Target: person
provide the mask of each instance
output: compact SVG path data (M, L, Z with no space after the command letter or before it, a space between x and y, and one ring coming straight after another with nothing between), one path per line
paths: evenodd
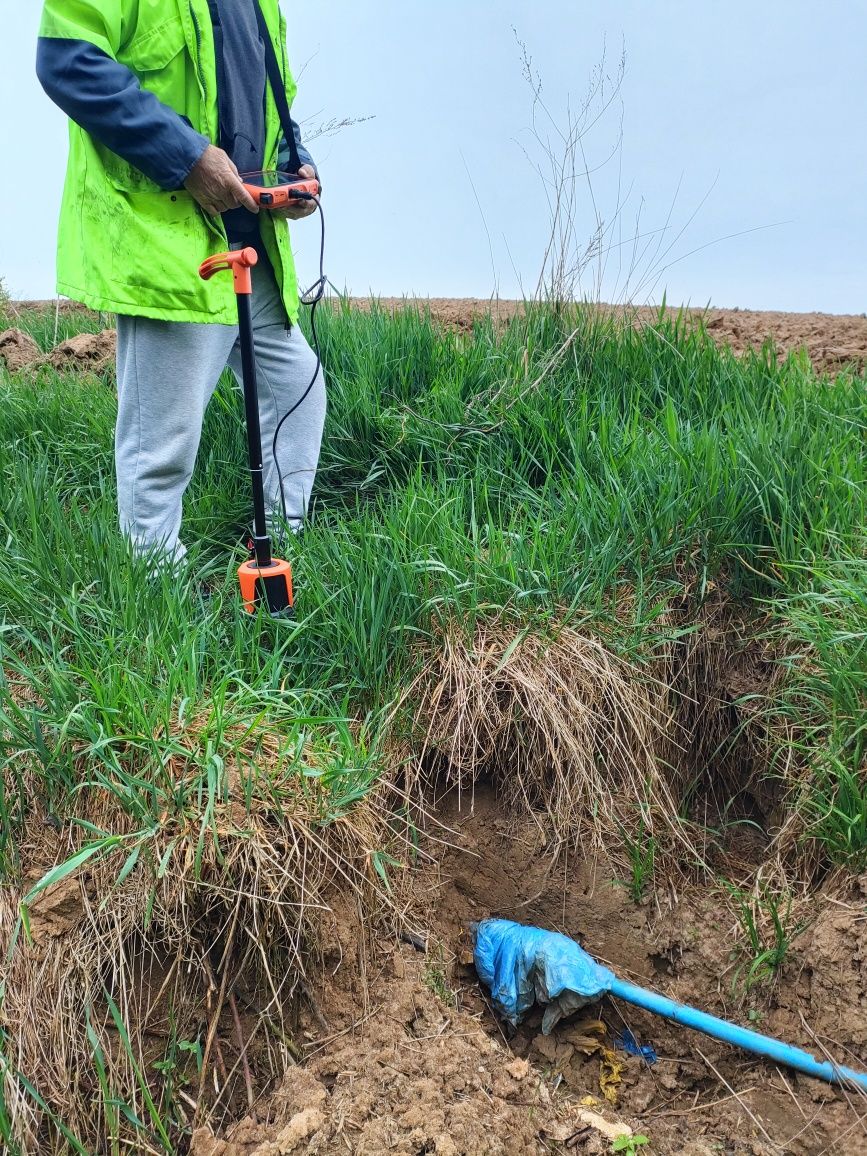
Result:
M315 204L303 201L279 211L258 211L239 174L285 168L294 152L284 134L267 70L264 33L272 39L290 105L296 90L285 56L285 22L274 0L45 0L37 49L37 76L47 94L70 118L70 150L59 225L57 291L96 310L116 312L118 408L115 445L119 522L137 553L154 553L159 561L179 562L186 550L180 539L183 496L194 469L206 406L227 363L240 381L237 311L230 277L202 281L197 268L205 258L234 246L253 245L261 257L253 272L253 315L269 530L298 530L306 514L320 451L326 403L322 370L302 405L280 429L274 462L270 447L279 420L309 386L318 364L298 325L299 297L287 222L315 212ZM302 177L319 175L294 120L291 131Z

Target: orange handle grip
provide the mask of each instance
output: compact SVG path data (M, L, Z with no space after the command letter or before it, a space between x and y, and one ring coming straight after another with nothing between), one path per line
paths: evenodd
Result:
M209 258L202 263L199 268L199 275L204 280L208 280L218 272L227 270L231 270L233 274L234 291L238 295L244 294L248 295L252 294L252 280L250 269L258 263L259 258L255 249L248 247L243 249L220 253Z

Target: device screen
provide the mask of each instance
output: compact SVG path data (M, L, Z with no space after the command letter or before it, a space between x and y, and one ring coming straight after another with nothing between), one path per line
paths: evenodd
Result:
M241 180L248 185L259 188L274 188L288 186L302 182L304 178L275 171L262 171L264 172L246 173L241 174Z

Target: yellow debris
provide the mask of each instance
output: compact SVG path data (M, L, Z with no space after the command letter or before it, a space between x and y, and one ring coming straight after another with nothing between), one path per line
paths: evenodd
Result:
M619 1086L622 1081L622 1073L624 1062L617 1059L613 1050L605 1047L600 1066L600 1088L605 1099L612 1104L617 1104Z
M607 1031L606 1026L600 1019L579 1021L569 1026L567 1030L560 1033L563 1039L584 1055L590 1056L603 1049L602 1039Z

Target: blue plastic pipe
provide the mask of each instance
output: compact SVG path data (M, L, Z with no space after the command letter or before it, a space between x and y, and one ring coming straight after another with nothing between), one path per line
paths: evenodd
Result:
M632 1004L727 1043L747 1050L768 1059L791 1067L809 1076L842 1085L852 1085L867 1092L867 1075L827 1061L821 1062L805 1051L772 1038L728 1022L680 1003L664 996L615 977L610 986L610 993Z
M499 919L487 919L474 926L474 959L479 976L491 992L493 1004L510 1023L517 1025L536 1001L541 984L548 1005L541 1029L546 1035L559 1018L585 1003L609 994L682 1025L801 1072L809 1076L867 1092L867 1074L827 1061L820 1061L805 1051L723 1020L618 978L610 969L599 964L573 940L562 934ZM545 1022L552 1007L556 1013L548 1027ZM580 998L558 1002L570 993Z

